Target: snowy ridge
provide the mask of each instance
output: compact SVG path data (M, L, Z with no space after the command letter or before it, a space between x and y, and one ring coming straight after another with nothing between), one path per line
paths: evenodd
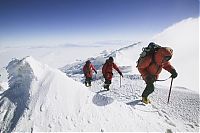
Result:
M7 68L9 73L10 78L9 83L10 88L4 92L2 97L0 101L1 103L1 112L3 112L1 116L1 131L9 132L16 128L16 131L30 131L34 129L31 127L33 124L31 120L34 114L38 111L43 112L51 97L52 99L56 99L56 93L55 96L51 96L55 94L47 93L53 91L51 85L52 80L54 79L56 75L61 75L61 77L67 78L66 76L57 70L53 70L46 65L43 65L36 61L32 57L28 57L21 60L16 59L10 62ZM79 93L77 88L80 88L80 85L74 85L73 90L69 97L70 100L75 100L75 96L79 96L79 94L84 94L84 91ZM46 117L42 123L42 117L39 117L37 121L40 121L40 124L48 127L48 125L45 125ZM76 110L70 111L74 107L70 107L71 104L67 103L69 109L70 113ZM73 83L73 80L68 78L68 83ZM57 104L59 109L64 105ZM55 115L50 113L50 118ZM48 109L52 109L53 107L49 106ZM68 96L67 93L62 97ZM21 124L24 128L20 129ZM44 129L40 129L41 131L45 131ZM34 119L38 117L37 114ZM82 101L77 102L80 104ZM46 113L45 109L44 113ZM54 113L54 111L51 112Z
M12 131L15 126L17 122L20 118L27 107L30 95L29 91L30 87L29 87L32 81L33 77L33 71L31 71L30 66L29 64L24 61L24 59L20 61L16 60L11 61L7 68L8 72L10 73L9 78L10 78L9 83L10 89L6 91L5 92L0 102L1 107L2 105L1 112L5 115L1 115L1 116L5 116L1 118L1 124L2 130L8 131L8 132ZM8 104L9 104L9 106L5 106Z
M155 107L149 107L155 111L142 111L144 107L137 105L138 99L131 102L126 101L127 104L123 103L125 97L127 96L122 97L122 102L118 102L112 97L112 93L93 93L80 83L73 80L65 76L65 74L55 69L49 67L38 62L31 57L27 57L21 60L16 59L10 62L7 68L9 73L10 78L9 82L10 88L2 94L0 101L0 120L1 118L0 128L1 132L9 132L20 131L24 132L26 131L31 132L44 131L42 132L51 131L124 131L174 131L193 131L193 128L183 128L182 123L177 122L168 116L166 112L161 111ZM141 85L140 80L135 80L135 85L127 86L126 81L123 80L124 84L121 89L127 89L132 88L136 89L130 98L138 98L137 92L140 90ZM92 90L99 90L98 83L93 86ZM127 83L130 83L130 79ZM99 82L100 80L95 81ZM115 86L116 90L117 86Z

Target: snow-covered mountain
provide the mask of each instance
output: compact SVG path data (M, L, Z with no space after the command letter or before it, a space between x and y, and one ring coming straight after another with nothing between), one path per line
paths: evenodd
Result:
M8 64L7 69L10 77L9 84L10 88L1 95L0 104L0 120L1 118L0 127L1 132L26 131L32 132L41 131L100 131L166 131L195 131L195 128L188 126L184 129L184 124L170 118L164 110L160 110L154 106L150 107L150 111L146 110L140 105L136 106L137 101L133 101L126 104L119 102L106 94L94 93L80 83L73 80L65 76L65 74L55 69L53 69L46 65L42 64L30 57L27 57L21 60L15 59Z
M85 50L85 54L78 55L79 52L83 52L84 48L78 49L78 47L76 52L72 50L65 56L67 49L62 48L55 51L46 48L44 53L42 48L39 55L32 49L29 50L23 49L27 55L31 50L39 61L36 60L32 57L26 57L20 60L13 58L6 68L9 75L9 81L3 83L3 94L0 89L0 132L21 132L69 131L137 131L150 132L154 131L161 132L185 132L187 131L194 132L199 132L199 94L193 91L198 89L198 76L197 72L198 60L197 54L198 50L196 49L198 34L194 34L194 38L190 35L196 32L196 27L199 19L187 19L170 27L150 40L136 43L119 49L110 51L104 50L100 54L96 54L93 48L89 49L88 46ZM174 55L171 61L174 66L177 70L179 75L174 81L169 105L166 103L169 89L169 80L163 85L156 81L155 92L150 97L152 104L148 106L144 106L140 101L142 92L146 84L141 79L136 67L136 62L143 47L147 46L151 40L163 46L171 46L174 50ZM115 71L112 83L110 92L100 92L104 81L102 77L101 70L102 65L109 56L113 56L115 62L123 72L124 76L121 80L121 87L119 75ZM84 79L82 68L86 60L90 59L97 69L98 74L94 76L94 80L91 88L86 88L82 83ZM20 53L20 57L25 53L9 49L0 49L0 55L7 55L11 58L13 53ZM185 59L190 59L192 65L185 65ZM90 50L95 54L89 58L85 58L92 54L87 51ZM59 70L51 67L58 67L67 64ZM170 74L166 72L161 79L169 76ZM81 60L73 59L78 56L81 56ZM192 47L181 49L183 45ZM8 61L8 56L4 61ZM47 63L48 65L42 64ZM75 62L71 64L68 63Z

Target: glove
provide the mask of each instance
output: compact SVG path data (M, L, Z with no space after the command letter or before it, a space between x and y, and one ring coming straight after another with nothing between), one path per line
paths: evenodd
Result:
M172 75L171 76L172 78L176 78L178 75L178 74L175 69L172 69L171 73Z
M145 82L148 84L153 84L154 83L156 79L155 80L155 76L151 75L147 75L146 79L145 77Z
M123 77L122 71L121 73L119 70L119 74Z

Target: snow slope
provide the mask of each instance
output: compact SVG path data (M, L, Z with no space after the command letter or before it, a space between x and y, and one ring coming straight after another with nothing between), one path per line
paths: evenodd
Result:
M174 54L171 60L170 59L171 64L175 67L178 73L178 77L175 80L173 84L178 87L184 87L199 93L199 53L199 18L191 18L184 20L173 25L169 27L162 32L156 35L150 39L141 42L135 43L126 47L123 47L110 53L107 53L102 63L103 65L104 61L109 57L107 56L113 56L117 64L122 67L129 67L129 72L135 74L139 74L139 73L136 67L136 63L142 50L142 48L147 46L152 41L162 46L165 46L170 47L174 50ZM160 79L165 79L171 75L166 71L164 69L160 75ZM158 84L166 86L170 83L168 82L159 82ZM97 64L95 61L94 59L94 63Z
M199 92L199 41L199 18L189 18L173 25L166 29L162 32L154 36L151 41L154 41L160 44L171 47L174 51L174 55L172 59L172 63L177 70L177 71L179 75L175 83L176 86L180 86L188 88L197 92Z
M127 105L121 102L118 102L111 97L98 93L94 93L90 91L80 83L73 80L65 76L65 74L55 69L53 69L46 65L42 64L30 57L26 57L21 60L15 59L12 60L7 67L9 74L9 89L4 92L1 96L0 103L0 128L1 132L26 131L30 132L43 131L43 132L48 131L188 131L182 128L183 124L178 122L174 125L173 120L166 118L168 115L158 110L154 107L151 108L156 110L153 112L144 112L134 108L132 104Z
M157 110L158 114L162 117L164 117L164 121L173 126L177 128L181 127L179 131L199 131L199 113L200 109L199 104L199 95L195 92L183 87L173 87L171 95L170 104L166 104L169 90L169 86L160 86L157 81L155 84L156 88L154 93L150 95L150 99L152 100L152 104L153 108ZM141 98L141 95L144 89L145 85L144 81L141 78L139 74L133 74L132 70L127 61L127 66L123 66L118 63L117 64L125 77L122 80L122 85L120 88L120 78L117 72L113 70L114 74L114 78L113 78L110 91L104 94L106 96L129 105L137 110L137 107ZM129 55L128 50L132 51L134 48L136 49L141 47L141 43L137 43L128 47L117 50L111 53L106 53L99 56L95 58L89 58L94 66L96 67L98 74L94 74L93 78L92 87L89 89L93 92L98 92L103 85L104 80L102 75L101 70L102 65L109 56L113 56L115 62L120 61L119 55L125 55L129 56L133 53L131 52ZM75 80L84 83L84 76L82 71L82 67L85 62L83 60L82 62L70 64L60 69ZM148 112L148 108L144 108L139 111ZM152 119L150 116L146 115L147 121L149 121ZM168 84L169 84L170 80L167 80ZM157 121L157 119L154 120ZM156 130L151 131L157 131ZM177 131L179 130L174 130Z
M138 74L138 71L135 66L136 66L136 62L143 47L145 47L152 41L162 46L172 47L174 54L171 60L170 59L171 64L175 67L178 73L178 77L175 80L173 84L178 87L184 87L199 93L199 18L190 18L185 20L184 20L173 25L169 27L162 32L156 35L150 39L139 43L141 44L137 46L128 46L130 47L120 49L115 52L115 60L118 65L123 66L132 66L133 73ZM170 76L169 72L163 71L160 75L160 79L165 79L165 78ZM167 85L170 83L162 82L161 82L157 84L163 85Z
M94 75L94 79L93 86L91 90L95 93L98 89L96 88L101 88L103 83L103 78L101 72L101 68L106 59L110 56L113 56L115 62L120 68L125 76L123 80L125 86L119 89L119 77L114 78L112 84L112 88L111 92L106 95L112 97L112 98L125 103L130 103L137 104L137 102L133 102L139 98L143 91L145 86L141 79L138 71L136 67L136 62L143 47L147 46L150 41L154 41L159 44L163 46L171 46L174 50L174 55L171 61L172 65L177 69L179 76L174 80L173 85L171 100L171 104L167 105L166 103L170 82L170 80L163 82L156 82L156 88L154 93L150 96L154 103L153 105L167 114L171 118L182 122L185 126L181 129L184 131L199 131L199 94L197 93L199 89L198 82L198 43L198 24L199 18L192 19L188 19L180 22L170 27L150 40L136 43L131 45L114 51L110 53L104 51L98 57L89 58L96 68L99 74ZM78 81L84 82L84 78L82 68L85 63L86 60L66 65L66 66L60 69L64 72L69 76ZM167 72L163 71L160 76L160 79L165 79L171 75ZM188 64L184 61L189 60ZM116 71L113 75L117 75ZM182 46L190 46L188 47L184 47ZM187 52L189 54L184 54Z

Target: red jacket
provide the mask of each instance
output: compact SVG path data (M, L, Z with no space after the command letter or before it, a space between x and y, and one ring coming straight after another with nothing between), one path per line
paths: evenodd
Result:
M165 57L172 57L173 52L171 48L165 47L164 48L160 48L154 55L153 57L153 55L149 55L145 57L140 60L139 61L138 66L137 66L139 71L141 74L142 78L146 81L146 77L149 75L151 75L155 76L155 79L158 79L158 77L162 69L163 68L169 72L171 73L172 69L174 69L174 68L170 63L169 61L165 60Z
M104 64L102 68L102 72L105 78L109 80L111 80L113 75L112 71L113 67L117 72L118 70L118 73L121 73L119 69L115 63L112 63L107 60L105 64Z
M96 73L96 71L95 67L91 64L90 63L88 67L88 64L85 64L83 68L84 75L87 77L92 77L93 76L93 72L94 70ZM92 70L93 70L93 71L92 71Z

